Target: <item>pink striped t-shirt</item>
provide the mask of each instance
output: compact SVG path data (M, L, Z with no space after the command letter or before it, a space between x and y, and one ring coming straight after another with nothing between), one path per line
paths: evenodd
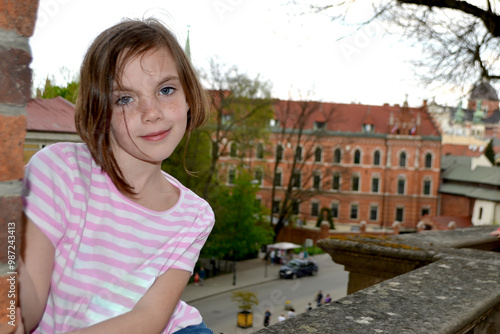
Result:
M170 209L161 213L146 209L123 196L95 162L85 144L60 143L45 148L35 154L26 167L23 192L24 210L27 216L42 230L55 246L55 265L47 305L40 323L34 333L60 333L86 327L130 311L158 277L171 267L192 272L200 252L214 224L214 215L210 205L169 175L164 176L181 191L179 201ZM187 326L201 323L202 319L197 310L180 300L163 333L172 333Z

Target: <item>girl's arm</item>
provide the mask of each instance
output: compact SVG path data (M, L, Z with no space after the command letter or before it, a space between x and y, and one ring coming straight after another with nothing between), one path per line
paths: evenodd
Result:
M499 238L500 238L500 227L499 229L490 233L491 235L496 236Z
M25 228L22 255L18 262L18 269L20 292L20 303L25 329L29 331L35 327L42 317L46 305L49 292L54 263L55 249L52 243L46 236L31 220L24 216L25 223L24 228Z
M105 334L122 333L160 333L165 328L179 301L182 293L188 282L190 275L188 271L177 269L169 269L157 279L146 293L138 302L132 310L126 313L91 326L87 328L71 332L73 334L94 334L101 333Z

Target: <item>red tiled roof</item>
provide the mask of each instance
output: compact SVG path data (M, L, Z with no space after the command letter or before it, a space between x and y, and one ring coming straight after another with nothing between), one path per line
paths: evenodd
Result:
M443 155L464 156L473 157L477 157L481 156L484 152L485 151L479 151L478 149L474 150L470 149L468 145L443 144L442 147L442 153Z
M345 132L360 132L364 122L368 121L373 124L375 133L384 134L388 132L388 127L392 115L394 121L396 120L402 108L398 105L394 106L385 105L381 106L354 104L347 104L325 103L296 101L277 100L275 103L275 113L277 118L283 127L283 120L290 122L306 108L306 104L311 104L310 109L310 116L307 120L304 129L313 129L315 120L322 119L327 120L327 130ZM416 121L417 115L420 114L420 135L429 136L438 136L439 132L432 121L425 107L409 108L409 112ZM287 127L292 127L289 122Z
M29 101L26 107L27 117L27 130L30 131L58 132L72 133L76 133L75 122L74 118L75 112L75 105L61 97L55 97L57 98L47 99L37 98Z

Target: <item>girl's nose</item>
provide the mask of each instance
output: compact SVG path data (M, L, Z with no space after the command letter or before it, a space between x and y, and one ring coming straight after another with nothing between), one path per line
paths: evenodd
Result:
M158 120L163 118L163 112L161 106L161 105L156 97L149 97L140 102L139 108L142 114L142 118L144 122L154 122Z

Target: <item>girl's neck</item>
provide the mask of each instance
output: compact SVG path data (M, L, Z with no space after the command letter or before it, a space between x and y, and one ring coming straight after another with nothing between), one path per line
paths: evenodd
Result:
M132 201L148 209L155 211L166 211L175 205L180 195L179 189L171 184L165 177L161 170L161 165L145 163L140 166L135 166L134 168L122 169L123 173L126 179L133 188L136 195L132 196L126 196Z

